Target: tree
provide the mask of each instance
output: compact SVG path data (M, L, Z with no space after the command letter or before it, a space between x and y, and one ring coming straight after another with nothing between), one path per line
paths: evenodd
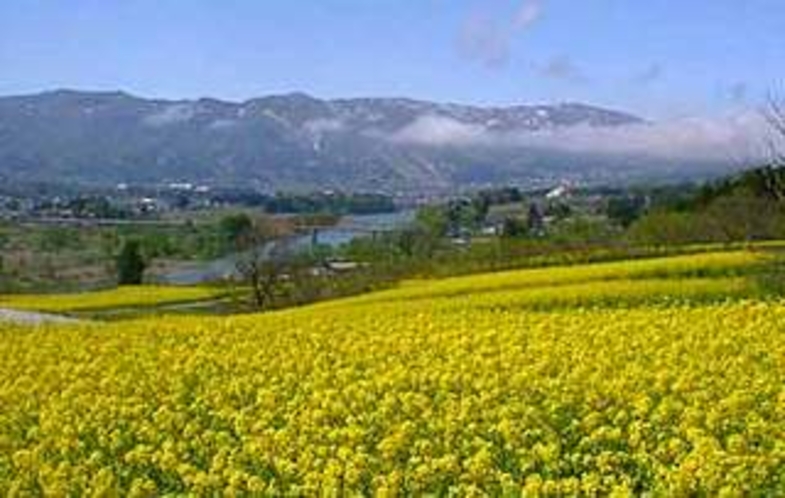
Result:
M446 205L446 213L448 225L447 231L449 236L456 237L468 235L475 231L482 223L486 217L490 206L487 202L474 199L464 198L452 200Z
M259 219L255 222L251 221L251 227L247 226L245 219L238 217L227 223L227 227L231 228L230 232L234 237L235 250L241 251L235 264L236 271L244 283L250 287L254 306L260 310L269 308L272 304L276 289L279 283L285 276L285 270L282 257L275 254L275 236L274 229L266 219Z
M316 300L321 290L317 285L318 281L311 272L317 261L308 254L287 254L285 248L277 252L275 246L261 246L248 252L237 263L237 269L251 289L253 306L260 310L267 310L278 306L292 304L302 304Z
M254 229L254 224L252 219L245 213L239 213L226 216L219 221L219 229L222 241L230 247L236 250L242 249Z
M608 202L606 213L609 219L617 223L623 228L627 228L643 215L646 207L646 200L644 196L628 195L612 197Z
M626 235L629 240L637 244L650 245L660 245L664 246L694 242L708 242L716 239L713 235L705 234L704 231L713 227L705 226L701 227L694 213L662 210L664 211L653 211L634 222L628 230Z
M418 228L421 228L437 238L444 237L448 233L450 226L450 222L447 211L443 206L426 206L421 208L417 211L415 223Z
M710 204L701 215L702 225L714 225L722 235L725 242L758 240L778 238L782 236L783 209L781 204L765 196L758 195L746 189L740 189L731 194L720 197Z
M530 235L537 236L543 236L545 229L544 216L539 206L535 203L531 203L529 207L527 218L527 227Z
M486 196L480 195L475 197L472 201L472 205L474 209L474 222L478 225L482 225L487 219L488 215L490 211L491 204L491 200Z
M142 254L140 241L135 240L128 240L123 245L116 261L116 266L118 285L138 285L142 283L143 279L143 275L147 265L145 260Z
M769 145L773 163L780 166L785 165L785 150L783 150L783 141L785 141L785 101L773 95L769 97L767 107L764 111L764 116L768 122L775 136L770 140Z
M514 216L506 216L503 221L501 235L506 238L515 238L527 236L528 230L527 223L519 218Z
M244 281L250 285L253 299L253 303L257 309L262 310L269 308L273 303L277 286L285 276L284 265L280 262L267 259L257 252L253 251L254 253L243 258L237 262L237 269Z

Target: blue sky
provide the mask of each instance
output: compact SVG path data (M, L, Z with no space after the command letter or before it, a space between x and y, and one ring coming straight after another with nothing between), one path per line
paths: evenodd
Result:
M5 0L0 3L0 94L19 94L55 88L122 89L144 96L183 98L206 96L237 100L278 92L305 91L321 97L398 96L482 104L578 101L624 109L655 118L721 113L756 104L785 81L785 1L776 0L287 0Z

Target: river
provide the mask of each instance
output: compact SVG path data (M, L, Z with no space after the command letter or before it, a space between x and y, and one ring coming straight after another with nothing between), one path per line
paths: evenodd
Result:
M319 229L316 235L316 243L336 248L357 238L369 236L375 232L386 232L401 228L409 224L414 220L415 212L411 210L390 213L367 215L351 215L342 217L335 226ZM184 264L161 275L157 279L162 283L177 285L194 285L206 282L220 280L235 275L237 262L249 253L235 253L210 261ZM313 242L313 234L304 234L284 239L275 240L265 244L261 251L262 255L268 254L282 244L286 246L287 250L295 251L307 249Z

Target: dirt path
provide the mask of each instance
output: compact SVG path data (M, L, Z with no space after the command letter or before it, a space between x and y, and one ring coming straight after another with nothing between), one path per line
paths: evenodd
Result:
M22 324L37 325L48 323L78 323L79 321L74 319L58 315L34 312L21 311L3 308L0 308L0 322L10 322Z

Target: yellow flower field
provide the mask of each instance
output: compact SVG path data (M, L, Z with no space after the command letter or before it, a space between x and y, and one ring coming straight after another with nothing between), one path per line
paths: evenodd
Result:
M707 276L724 276L744 272L769 260L771 256L765 252L745 250L717 251L700 254L654 258L606 263L599 263L536 269L515 270L471 276L408 282L399 288L367 295L359 299L368 302L385 302L401 299L431 298L437 296L449 297L481 292L519 289L523 290L547 286L555 286L593 282L663 278L668 279Z
M701 272L682 272L683 278L660 278L645 272L607 280L543 278L545 286L511 287L509 274L466 277L459 297L416 289L448 283L410 284L387 294L419 292L416 299L383 300L370 296L273 313L222 318L176 317L122 322L36 327L0 325L0 495L156 496L162 494L335 496L344 495L641 496L736 496L785 494L785 302L742 299L745 282L734 276L712 278ZM524 305L550 303L558 305L541 311ZM471 292L472 277L483 292Z
M54 312L65 312L114 308L153 306L209 299L220 295L220 290L207 287L148 286L131 286L114 289L83 293L40 295L0 295L0 307L5 307L23 310L30 310Z

